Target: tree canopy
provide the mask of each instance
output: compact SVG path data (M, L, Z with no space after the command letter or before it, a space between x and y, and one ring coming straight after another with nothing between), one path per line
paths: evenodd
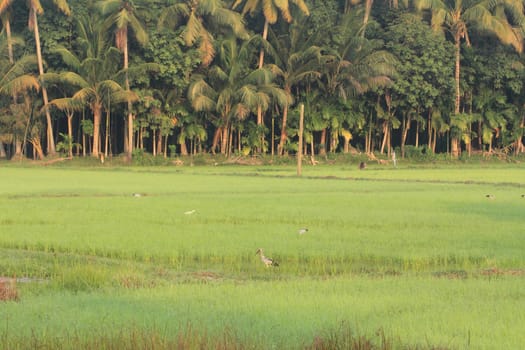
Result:
M74 155L132 155L145 152L164 157L199 153L219 153L226 156L254 154L289 155L297 151L299 105L305 104L305 150L313 157L319 154L355 152L388 154L397 148L404 157L407 145L423 153L467 154L497 151L522 153L525 128L524 60L522 56L524 12L522 3L508 0L502 2L421 0L410 2L363 2L304 0L175 0L167 2L138 0L18 1L1 0L0 5L1 36L0 41L0 157L42 157L55 155L55 144L60 144L59 151Z

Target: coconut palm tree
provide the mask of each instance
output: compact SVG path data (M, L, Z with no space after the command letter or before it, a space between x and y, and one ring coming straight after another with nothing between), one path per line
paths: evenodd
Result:
M146 43L148 38L146 30L140 22L136 15L136 9L133 1L125 0L104 0L97 3L102 15L107 17L105 28L114 28L115 34L116 47L123 53L124 57L123 67L125 72L125 87L129 92L130 86L128 72L129 66L128 39L129 29L131 29L135 35L136 40L142 45ZM125 148L128 160L131 160L133 147L133 118L131 101L128 101L128 113L127 134Z
M239 46L236 39L231 37L219 42L217 64L210 67L209 75L195 77L188 90L188 97L195 111L216 113L220 119L217 123L218 127L215 132L213 149L217 146L219 138L221 141L220 151L224 154L231 152L228 142L231 138L232 125L235 120L244 120L260 106L264 111L271 107L271 100L282 106L290 103L289 95L273 83L274 75L270 70L264 68L253 70L246 69L250 57L251 47L250 41L246 42ZM242 141L238 139L239 147Z
M293 20L290 9L290 3L295 4L305 15L309 15L309 10L304 0L236 0L231 7L235 9L243 3L244 3L242 14L244 15L248 13L252 15L258 12L262 12L265 20L262 36L263 40L267 40L268 30L270 24L276 23L279 12L285 21L289 23ZM259 68L262 68L264 61L264 49L261 47L259 59Z
M325 96L325 103L328 102L325 114L330 116L339 113L334 111L334 107L341 105L340 109L345 108L345 103L341 104L338 100L347 101L353 96L360 95L374 88L385 87L391 84L391 78L395 72L394 67L396 60L391 54L381 49L382 43L378 41L368 39L362 35L361 30L362 26L356 14L351 13L343 16L335 30L340 33L340 39L323 57L323 76L320 82L320 87ZM326 128L322 130L321 145L325 145L326 133Z
M274 31L270 29L269 40L271 44L272 53L275 63L267 66L281 79L283 89L287 94L292 95L293 88L310 80L321 77L321 72L320 61L322 56L320 47L315 44L317 37L308 33L307 34L305 16L299 21L288 26L288 32L284 35L277 35ZM277 153L281 156L284 152L284 145L287 139L287 134L286 130L287 124L289 105L283 106L283 113L280 140Z
M47 126L47 153L52 156L56 154L54 139L52 122L50 112L48 106L48 96L45 82L42 78L44 72L39 30L38 23L38 15L43 13L43 8L40 0L28 0L27 5L29 9L29 29L33 31L35 39L37 59L38 68L41 81L41 87ZM71 12L66 0L53 0L53 2L60 11L69 16Z
M454 109L454 115L460 114L461 96L460 84L461 46L462 40L470 47L470 36L473 31L493 33L502 43L511 45L520 53L523 48L523 38L518 29L513 26L511 20L518 22L523 21L523 2L516 0L490 1L481 0L416 0L415 4L418 9L430 9L432 13L431 25L434 30L446 30L451 34L455 47L455 91L456 95ZM451 140L451 151L453 156L457 157L460 151L459 146L459 137L453 136Z
M0 18L5 29L7 40L7 44L9 61L12 65L14 63L13 48L12 42L11 25L10 26L11 19L11 15L10 6L14 0L0 0Z
M198 42L202 63L204 66L208 66L212 61L215 54L215 49L213 43L214 39L212 33L208 28L213 27L227 28L233 32L233 34L242 39L248 39L249 36L244 26L244 21L240 14L227 8L222 0L186 0L167 7L162 13L159 19L159 26L163 27L176 28L181 24L181 20L186 20L182 35L187 46L191 46Z
M6 108L2 111L7 115L11 115L17 119L17 112L22 107L19 103L19 96L31 90L38 90L40 87L37 77L29 73L36 63L36 57L32 55L26 55L19 58L18 60L11 62L11 58L7 48L14 43L20 43L17 39L8 40L6 35L0 34L0 96L10 96L11 104L6 101ZM13 131L15 148L15 157L22 156L23 137L23 132L19 133ZM5 158L6 156L2 141L0 144L0 157ZM20 120L13 119L15 124L25 124Z
M293 19L290 9L290 3L295 4L304 15L309 15L309 10L304 0L236 0L231 7L235 9L243 3L242 15L246 15L248 13L253 16L256 13L262 12L265 19L262 36L263 42L267 40L269 25L277 22L279 12L286 22L290 23ZM264 45L260 48L258 66L260 70L264 64ZM257 113L257 124L260 128L263 123L262 110L259 106Z
M120 53L117 48L109 47L108 42L103 40L105 34L103 26L98 23L87 20L78 22L78 27L81 34L80 42L82 51L78 55L64 47L58 47L53 51L59 55L70 70L62 73L49 73L45 75L46 80L74 86L77 90L72 97L56 99L52 101L52 105L63 111L72 111L81 109L87 105L93 114L93 134L92 157L98 157L100 150L100 124L105 100L109 93L112 103L119 103L136 100L138 96L118 83L128 71L118 71L118 63L120 59Z

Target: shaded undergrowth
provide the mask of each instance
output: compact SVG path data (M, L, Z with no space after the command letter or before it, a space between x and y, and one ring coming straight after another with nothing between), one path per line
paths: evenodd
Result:
M44 336L38 335L33 332L28 337L12 336L7 328L0 332L0 338L5 349L42 349L67 350L71 349L82 350L97 350L101 349L112 350L169 349L182 349L186 350L201 349L230 350L263 350L269 347L284 349L281 344L258 343L240 335L233 329L226 327L218 334L210 334L204 329L199 329L189 324L174 334L156 329L143 329L135 326L115 332L97 330L89 334L76 333L56 335L48 334ZM285 349L324 350L392 350L396 349L411 350L447 350L453 348L428 344L411 344L407 345L388 337L382 329L369 336L359 334L349 327L345 321L337 329L327 329L306 344L287 345Z

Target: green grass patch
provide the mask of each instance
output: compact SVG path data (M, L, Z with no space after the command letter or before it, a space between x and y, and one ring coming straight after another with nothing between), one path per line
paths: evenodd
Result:
M292 166L228 166L125 168L102 167L98 169L76 167L46 168L0 167L0 202L0 276L17 277L18 302L0 303L0 313L7 316L0 326L0 337L13 347L29 347L32 341L51 348L96 347L96 342L134 344L146 349L149 341L157 347L197 339L188 348L208 347L239 348L337 348L336 344L364 344L362 348L430 348L470 349L519 348L525 340L522 334L525 318L516 312L522 307L525 264L523 225L525 170L520 164L402 167L371 166L362 172L353 164L306 167L300 179ZM255 254L258 247L281 264L278 268L266 268ZM300 227L308 227L308 234L298 235Z

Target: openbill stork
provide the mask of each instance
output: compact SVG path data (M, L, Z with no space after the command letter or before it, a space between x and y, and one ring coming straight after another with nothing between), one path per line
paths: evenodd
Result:
M308 228L300 228L298 231L299 234L302 235L308 232Z
M275 261L272 259L265 256L264 256L262 248L259 248L256 253L256 255L259 254L260 256L261 261L265 264L266 267L273 266L279 266L279 264Z

